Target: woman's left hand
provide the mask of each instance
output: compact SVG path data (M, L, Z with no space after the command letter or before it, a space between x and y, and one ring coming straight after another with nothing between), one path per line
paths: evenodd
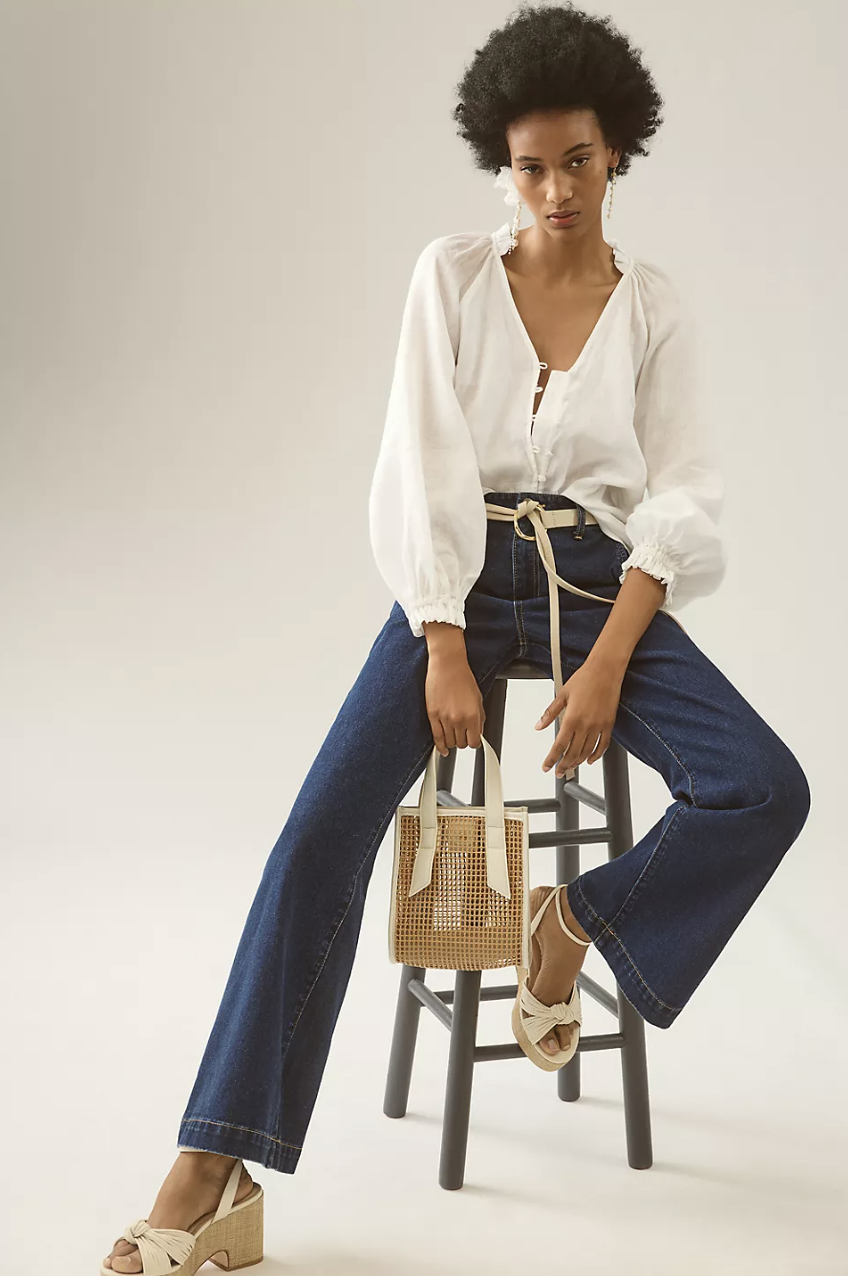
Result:
M601 757L609 745L618 708L624 671L619 674L605 666L595 665L589 660L572 674L536 724L536 729L542 729L562 713L560 728L542 766L544 772L556 764L555 776L560 777L586 759L591 763Z

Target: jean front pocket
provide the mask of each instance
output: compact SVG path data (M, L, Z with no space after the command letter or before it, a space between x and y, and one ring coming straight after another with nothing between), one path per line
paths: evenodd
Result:
M574 536L574 527L567 525L548 529L557 574L579 589L606 595L615 593L610 588L611 582L618 578L612 574L611 565L616 542L604 533L600 527L594 524L587 524L581 536ZM543 565L539 564L539 593L547 593L548 586Z

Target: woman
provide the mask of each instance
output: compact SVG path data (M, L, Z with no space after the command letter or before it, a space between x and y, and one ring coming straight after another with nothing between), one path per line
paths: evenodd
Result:
M395 811L434 749L481 747L484 698L500 668L521 654L555 677L556 693L536 726L561 723L541 765L561 775L600 758L613 738L662 775L674 799L663 816L628 853L583 873L561 890L533 890L533 910L556 899L538 923L517 1036L534 1063L556 1068L573 1055L580 1029L576 977L590 942L600 950L625 994L649 1023L669 1028L761 892L805 822L810 801L806 778L794 755L693 641L669 610L719 587L727 560L717 525L724 493L701 416L692 321L666 272L602 238L602 209L608 182L624 175L658 126L661 100L636 50L609 23L568 6L521 10L476 53L460 84L456 119L480 169L505 177L517 219L491 232L462 232L435 239L418 256L404 312L387 417L370 496L370 528L376 563L397 598L309 772L263 873L178 1135L179 1156L146 1219L129 1228L101 1271L141 1272L138 1240L163 1271L187 1271L230 1238L230 1268L261 1257L261 1225L241 1248L226 1229L261 1206L261 1190L242 1165L243 1158L288 1174L296 1170L350 973L374 859ZM562 592L552 591L539 547L547 534ZM534 1040L534 1010L554 1006L557 1025ZM194 1235L219 1210L214 1241ZM535 221L522 230L519 217L526 205Z

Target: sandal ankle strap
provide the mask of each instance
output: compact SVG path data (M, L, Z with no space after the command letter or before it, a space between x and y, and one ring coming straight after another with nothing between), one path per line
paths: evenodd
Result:
M559 919L562 929L576 942L584 946L589 946L592 940L584 940L575 934L568 926L564 918L561 907L561 890L565 888L557 888L556 899L556 906Z
M231 1212L240 1179L242 1164L242 1160L238 1158L233 1167L223 1191L217 1210L212 1221L217 1221Z

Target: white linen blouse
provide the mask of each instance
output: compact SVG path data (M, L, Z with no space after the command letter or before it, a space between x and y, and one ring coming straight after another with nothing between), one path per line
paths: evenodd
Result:
M403 313L386 418L368 498L370 540L377 568L403 609L415 636L422 637L424 621L446 621L465 629L464 600L484 567L487 521L484 498L491 492L564 493L595 516L603 531L629 548L619 579L636 566L667 585L662 610L678 610L694 597L713 593L724 577L728 553L717 523L724 503L724 484L702 408L698 332L691 313L670 276L656 264L630 257L614 238L609 240L620 277L576 362L567 371L552 369L537 405L540 362L516 306L502 259L509 247L510 227L508 221L492 232L459 232L431 240L416 259Z

